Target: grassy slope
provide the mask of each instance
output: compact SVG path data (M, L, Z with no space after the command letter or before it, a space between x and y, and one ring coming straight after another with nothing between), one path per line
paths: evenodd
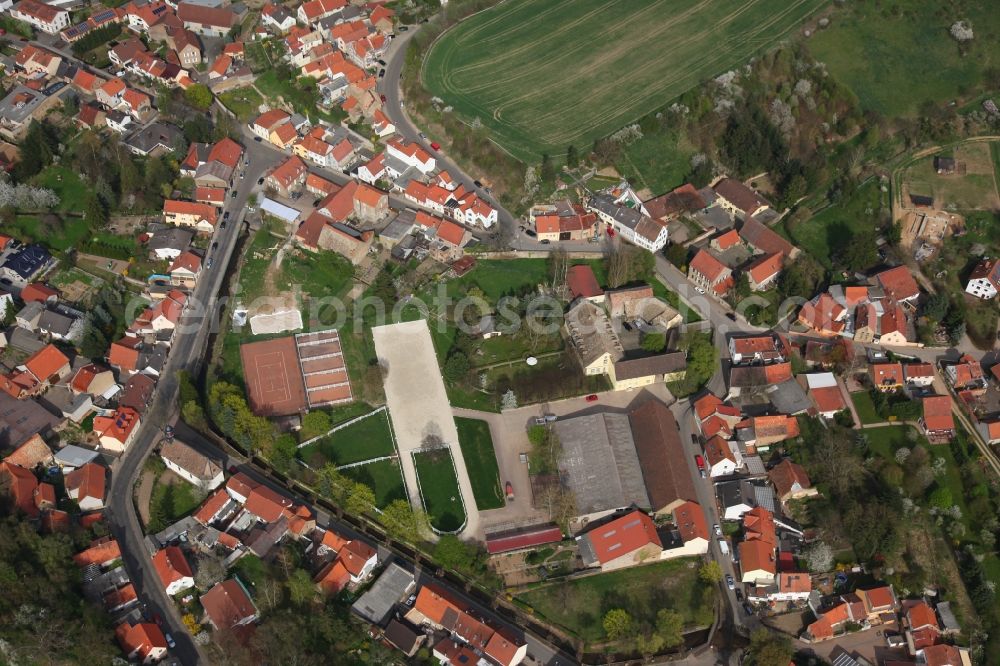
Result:
M831 257L863 229L877 226L878 216L882 195L878 181L871 180L855 192L850 198L844 199L820 212L810 219L788 230L791 240L827 268L833 264Z
M653 2L608 3L604 0L510 0L465 21L438 40L424 62L424 85L468 118L477 118L496 134L497 141L519 159L536 161L543 152L562 154L571 143L581 148L672 100L704 80L746 61L749 56L779 41L823 4L824 0L792 0L778 5L761 0L736 0Z
M915 115L922 103L929 100L941 105L981 82L981 73L986 67L1000 65L1000 52L995 47L1000 31L1000 14L992 3L981 0L963 3L958 15L944 4L931 0L898 0L891 3L851 2L845 10L833 14L830 27L816 33L808 43L810 51L827 65L830 72L855 92L865 108L878 111L888 116ZM975 35L969 54L963 57L947 30L958 18L971 21Z
M660 609L670 609L682 614L688 626L711 621L713 591L697 579L697 559L683 558L635 567L538 588L520 595L519 599L531 606L539 615L568 629L591 644L606 638L601 622L605 613L612 608L625 608L640 623L652 622Z
M478 510L496 509L504 506L504 499L493 442L491 436L488 423L481 420L456 417L455 421L464 462L470 478Z

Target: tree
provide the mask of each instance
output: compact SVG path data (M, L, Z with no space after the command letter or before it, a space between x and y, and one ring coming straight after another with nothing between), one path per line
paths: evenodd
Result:
M656 629L656 633L662 641L664 647L674 647L680 645L684 642L683 634L684 620L682 615L674 611L667 609L662 609L657 612Z
M197 428L205 427L206 419L204 410L202 406L193 400L182 403L181 411L182 419L187 423Z
M345 510L349 513L356 515L362 515L371 513L375 505L376 498L373 490L368 486L362 483L354 483L350 488L345 504Z
M211 91L205 84L194 84L187 88L184 92L185 99L190 105L199 110L204 111L210 108L214 99Z
M808 569L814 573L824 573L829 571L833 568L834 558L832 548L826 543L821 541L817 541L805 550L804 555Z
M649 352L658 353L662 352L666 346L666 332L653 331L643 333L641 340L641 345L642 349Z
M939 486L931 493L928 499L930 506L943 510L950 509L954 504L954 502L951 490L946 486Z
M288 579L286 584L290 599L294 605L303 606L308 604L317 596L317 589L310 576L305 570L296 568Z
M108 211L107 207L99 195L95 193L91 193L87 200L84 216L90 227L95 230L105 226L109 220Z
M579 161L579 157L577 149L574 145L570 145L567 149L566 158L566 163L570 168L574 168L578 165Z
M681 270L686 270L688 252L684 245L677 243L671 243L666 249L664 253L667 260L676 267Z
M543 153L540 170L540 176L543 182L548 183L552 183L555 179L555 167L550 157L547 153Z
M314 410L307 413L302 419L302 424L300 432L300 437L305 440L327 433L332 427L330 416L326 411Z
M744 665L753 666L788 666L794 653L790 638L772 632L766 629L758 629L751 634L751 642Z
M284 433L273 440L268 453L268 458L275 468L282 472L287 473L290 469L295 459L298 446L295 438L292 434Z
M468 358L464 352L456 351L451 354L447 359L442 373L445 379L453 383L464 379L469 372L470 366Z
M624 609L616 608L608 611L603 617L602 624L606 634L609 640L614 641L623 640L632 636L634 629L634 622L632 616Z
M399 499L392 502L378 515L379 522L386 528L387 532L399 539L411 542L417 542L421 537L427 524L425 515L420 511L414 510L408 501Z
M946 292L942 291L930 295L924 304L924 315L929 319L936 322L942 321L947 314L950 306L950 299Z
M711 560L703 565L699 570L699 578L703 581L710 584L718 583L723 578L723 572L721 567L717 561Z
M433 551L434 559L444 567L468 574L475 571L478 565L478 553L476 548L472 545L464 542L454 535L445 535L440 538Z

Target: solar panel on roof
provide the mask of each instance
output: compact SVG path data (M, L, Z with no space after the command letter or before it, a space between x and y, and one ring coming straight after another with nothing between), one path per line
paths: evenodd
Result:
M112 10L108 10L91 17L91 21L99 23L110 19L115 16L115 12Z
M162 5L162 6L155 8L152 13L157 16L161 14L168 9L168 5Z

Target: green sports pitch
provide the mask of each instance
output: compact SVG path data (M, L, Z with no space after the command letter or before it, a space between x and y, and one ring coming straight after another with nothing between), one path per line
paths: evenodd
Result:
M752 56L784 38L826 2L822 0L507 0L456 25L436 40L423 60L422 80L427 89L453 107L468 122L477 119L492 132L496 142L520 160L537 161L543 153L562 155L571 144L584 151L593 142L661 107L703 81L742 64Z

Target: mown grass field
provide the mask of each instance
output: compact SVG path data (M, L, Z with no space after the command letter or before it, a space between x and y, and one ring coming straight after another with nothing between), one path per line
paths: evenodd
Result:
M455 417L461 451L470 479L478 510L494 509L503 507L505 503L504 494L499 476L498 464L488 422L481 420Z
M447 448L430 451L420 451L413 453L413 459L427 515L433 527L444 532L452 532L462 527L466 519L459 486L450 452Z
M317 451L329 462L339 466L390 455L395 452L387 412L383 411L370 415L325 437L320 440L301 449L302 459L309 460Z
M756 0L677 0L670 2L651 0L508 0L463 22L444 34L427 53L422 72L423 85L469 120L476 118L492 131L497 142L520 160L537 161L542 153L563 154L570 144L583 148L672 100L701 82L745 62L752 55L779 42L824 4L826 0L790 0L780 3Z
M878 111L888 116L915 116L923 102L931 101L940 106L981 84L983 72L989 67L1000 65L1000 51L995 47L1000 33L1000 13L993 2L975 0L952 7L933 0L897 0L891 3L850 2L831 16L830 26L817 32L808 42L810 52L827 65L829 71L856 94L864 108ZM949 34L949 27L958 19L968 20L973 27L974 38L968 45L969 52L963 56L956 41Z
M370 487L375 492L377 508L384 508L394 500L407 500L406 492L399 463L395 460L384 460L342 470L345 476Z

